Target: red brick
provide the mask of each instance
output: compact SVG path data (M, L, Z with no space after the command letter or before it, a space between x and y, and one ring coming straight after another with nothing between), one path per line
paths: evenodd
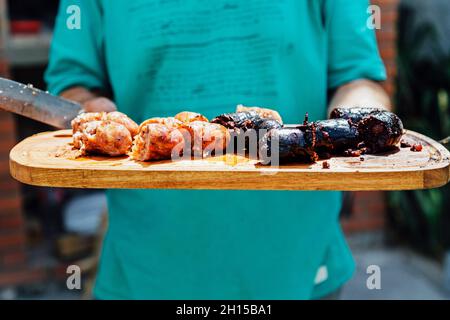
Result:
M13 267L22 266L25 264L26 260L26 255L24 250L15 250L11 252L1 253L0 254L0 264L2 267L2 269L8 269Z
M345 219L341 221L342 227L345 233L359 232L364 231L373 231L383 229L385 225L385 220L384 216L380 216L376 217L372 217L368 219Z
M1 187L6 189L2 190L0 189L0 212L2 208L6 208L19 207L21 206L21 195L18 182L17 182L11 177L9 172L0 172L0 179L3 179L2 184L0 184ZM6 206L1 205L4 200L10 201L8 200L14 200L18 199L18 206L16 202L16 205L15 205L11 203L6 204ZM12 188L6 188L6 187L9 183L11 187ZM5 185L4 187L2 186Z
M354 197L355 201L368 201L372 199L373 199L374 196L376 196L376 192L359 191L354 193Z
M362 216L367 217L373 215L384 214L385 210L384 200L379 202L375 202L369 203L363 204L365 203L356 203L355 206L355 214L358 213Z
M359 204L364 206L368 206L370 204L382 202L384 200L384 196L382 192L355 192L354 199L354 204Z
M6 131L2 133L2 141L1 139L2 145L0 145L0 150L2 150L2 152L6 152L9 153L10 149L15 145L17 140L16 135L14 131ZM11 122L9 121L1 121L4 122ZM4 143L7 146L5 147L4 148ZM1 122L0 125L2 125Z
M12 115L6 111L0 110L0 130L1 138L0 142L5 142L5 141L9 143L14 144L16 140L16 136L15 125L14 119ZM0 146L0 152L3 152L3 146Z
M360 195L364 197L366 201L375 202L373 201L378 202L379 200L383 200L385 197L383 192L377 191L363 191L365 192L360 192Z
M52 277L53 277L57 279L66 279L67 277L67 268L69 265L70 264L61 263L60 264L54 267L52 271Z
M44 281L47 277L46 269L40 268L38 269L25 269L14 271L12 270L8 272L4 272L0 273L0 287L5 286L19 285L25 283L34 283Z
M9 159L1 159L0 162L0 172L9 172Z
M382 13L384 11L397 10L400 0L371 0L371 4L378 5L382 9Z
M399 0L373 0L372 3L380 6L381 8L382 29L377 31L377 39L381 56L386 67L388 79L383 85L388 94L392 98L395 92L394 80L397 74L396 61L397 54L396 49L396 43L397 35L396 24L398 17L398 8Z
M397 63L396 59L386 59L384 62L386 68L395 69L397 70L398 69L397 67Z
M4 192L14 190L14 191L18 190L19 185L18 182L11 177L9 176L4 177L0 178L0 193L4 194L2 193Z
M11 197L12 194L15 195L19 196L21 194L19 193L20 187L20 183L12 177L10 173L8 167L8 170L2 171L0 171L0 190L5 192L0 192L0 202L2 198ZM8 196L4 196L5 193Z
M1 194L0 197L0 209L1 207L0 213L0 215L3 210L6 212L8 210L14 209L21 208L22 203L21 202L21 198L17 193L14 197L14 195L9 197L1 197Z
M10 134L15 132L15 125L13 119L12 119L5 118L0 120L0 133L2 137L6 134Z
M381 46L380 49L380 54L383 60L388 59L395 59L397 55L396 49L392 46L385 47Z
M343 219L342 223L344 230L348 233L360 231L368 231L380 229L384 226L386 208L385 203L385 194L382 192L355 192L352 209L352 215L348 218Z
M384 29L382 29L377 32L376 33L377 41L382 43L386 43L388 42L394 44L397 38L397 34L395 30L393 29L388 29L390 30Z
M0 152L4 153L9 155L10 150L14 147L15 143L15 142L11 137L7 137L3 138L2 136L2 139L0 141Z
M398 17L398 11L396 10L382 9L381 14L381 22L382 30L384 25L391 25L391 26L396 24Z
M395 87L393 83L391 82L386 82L383 86L384 89L391 98L391 101L394 101L393 98L392 98L395 92Z
M5 216L15 216L23 214L21 208L14 208L12 209L2 209L0 212L0 217ZM0 230L1 232L1 228Z
M8 77L9 73L9 70L7 62L3 60L0 60L0 76L4 77Z
M12 121L13 117L12 114L9 112L4 110L0 110L0 120L9 120L11 119Z
M23 232L15 232L10 234L6 233L0 233L0 250L8 249L8 248L21 246L25 245L26 241L25 233Z
M388 75L388 79L392 80L391 77L393 77L397 76L397 68L386 67L386 70Z
M394 68L386 67L386 72L388 77L386 81L385 80L385 85L387 86L391 85L391 86L395 85L395 81L398 74L398 72L396 68Z
M18 229L22 228L24 224L24 222L23 218L21 214L8 214L10 215L2 214L4 215L0 215L0 232L3 231L6 229L14 229L12 228ZM1 237L1 233L0 233L0 237Z

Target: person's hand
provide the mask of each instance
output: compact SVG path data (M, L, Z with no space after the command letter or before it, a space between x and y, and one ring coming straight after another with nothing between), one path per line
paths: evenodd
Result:
M109 99L101 96L99 92L94 92L86 88L80 86L76 86L66 90L61 93L61 97L70 100L81 103L85 112L111 112L117 110L115 103Z
M389 111L391 110L391 102L388 95L381 85L377 82L365 79L359 79L340 86L336 91L331 99L328 112L328 116L335 107L344 107L348 108L357 107L372 107L385 109Z
M83 107L86 112L110 112L118 110L114 102L107 98L103 97L97 97L99 98L94 98L87 101L83 103Z

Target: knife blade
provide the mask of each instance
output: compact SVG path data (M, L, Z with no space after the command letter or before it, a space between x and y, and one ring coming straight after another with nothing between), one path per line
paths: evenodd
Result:
M81 113L83 109L81 105L77 103L55 96L41 90L35 88L31 85L27 85L13 81L8 79L0 78L0 108L53 126L57 128L64 129L71 127L71 120Z

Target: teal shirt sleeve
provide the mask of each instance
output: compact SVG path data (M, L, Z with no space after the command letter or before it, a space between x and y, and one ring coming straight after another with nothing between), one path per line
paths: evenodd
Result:
M325 22L328 38L328 88L332 89L351 81L359 79L368 79L376 81L382 81L386 79L386 72L382 61L379 55L375 34L375 30L368 27L367 22L370 16L367 10L369 6L369 0L325 0L324 9Z
M54 94L59 94L64 90L74 86L81 86L91 89L107 89L107 74L105 66L101 8L98 0L81 0L77 1L69 0L62 0L60 3L59 13L56 21L54 35L50 52L50 61L45 76L49 91ZM67 28L67 20L70 16L66 9L73 4L80 6L81 20L81 29L71 29Z

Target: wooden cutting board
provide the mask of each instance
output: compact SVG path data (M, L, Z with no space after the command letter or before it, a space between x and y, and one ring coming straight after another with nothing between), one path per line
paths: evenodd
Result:
M64 130L35 135L24 140L14 147L10 154L10 171L12 176L23 183L38 186L84 188L112 188L185 189L305 190L394 190L423 189L439 187L448 183L450 155L448 150L432 139L408 130L404 138L407 142L423 144L424 148L422 152L414 152L407 148L403 148L396 152L380 155L365 155L362 162L359 157L338 157L328 160L330 169L322 169L322 161L312 164L291 164L278 167L262 166L255 160L251 160L241 156L229 155L198 160L165 161L153 162L136 162L125 156L117 158L94 156L75 158L70 145L72 139L70 130Z

